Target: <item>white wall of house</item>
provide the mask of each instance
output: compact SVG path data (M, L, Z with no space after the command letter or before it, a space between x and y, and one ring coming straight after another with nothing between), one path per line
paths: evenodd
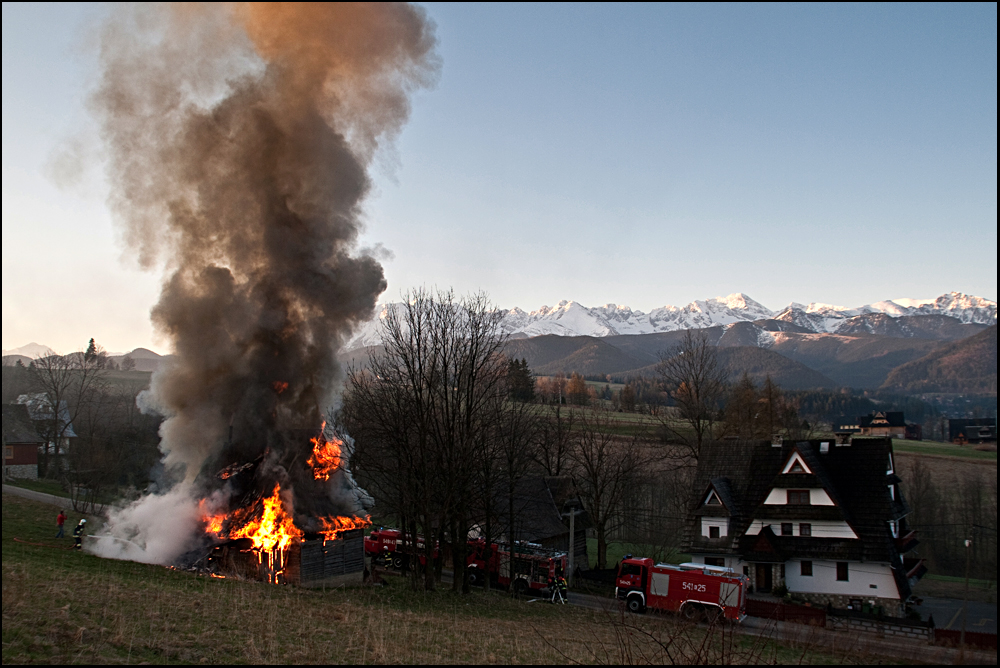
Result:
M710 527L720 527L719 537L726 537L728 534L728 518L720 517L703 517L701 523L701 535L704 537L710 537Z
M810 491L810 505L825 506L834 506L835 504L823 488L813 488L808 491ZM766 505L787 505L787 493L789 488L773 488L764 503Z
M718 555L724 558L724 567L732 568L737 574L743 574L743 567L747 565L739 556ZM704 564L706 559L713 555L692 555L692 563Z
M866 597L899 598L899 593L889 565L871 562L848 562L848 581L837 581L837 561L812 561L812 576L801 576L801 561L795 560L786 562L785 577L786 585L791 592L830 594L862 598Z
M753 519L745 534L752 535L759 534L764 527L769 525L777 536L781 536L781 522L791 522L793 526L793 536L799 536L800 523L806 523L811 524L812 530L811 537L818 538L833 538L858 539L857 535L846 521L820 521L803 519L799 520L781 520Z

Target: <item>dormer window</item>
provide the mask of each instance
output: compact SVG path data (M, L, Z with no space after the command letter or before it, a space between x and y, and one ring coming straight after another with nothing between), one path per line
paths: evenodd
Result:
M787 492L787 505L810 505L810 490L797 490L789 489Z
M794 452L785 465L782 470L782 474L811 474L812 472L801 456L798 452Z
M722 504L720 499L714 490L709 493L709 495L705 502L705 505L714 506L721 506Z

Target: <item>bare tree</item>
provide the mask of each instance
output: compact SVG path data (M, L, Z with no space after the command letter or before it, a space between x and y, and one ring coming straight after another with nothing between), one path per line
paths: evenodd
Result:
M575 411L571 410L564 415L561 410L561 406L556 405L555 420L549 419L541 420L537 432L537 446L533 451L533 458L546 476L563 476L571 445L572 433L575 421Z
M455 587L469 591L466 569L467 537L474 511L472 503L480 459L488 450L485 440L495 434L496 403L507 398L504 380L509 362L501 353L505 337L499 326L503 313L492 306L483 293L457 301L453 293L416 290L404 296L404 305L384 318L381 334L382 352L372 351L367 368L350 370L342 415L356 439L359 471L374 472L381 485L425 535L424 588L430 590L435 587L433 537L449 530L455 567Z
M42 455L41 470L45 476L59 478L62 467L62 451L66 449L69 435L78 416L99 389L106 375L107 353L91 341L91 348L85 353L75 353L64 356L53 355L36 359L31 363L37 395L26 398L41 436L46 442Z
M629 490L637 481L647 463L638 440L635 436L623 438L612 433L607 415L600 411L593 411L581 417L579 426L574 436L570 453L574 481L582 503L589 516L597 538L597 569L606 568L608 535L613 528L613 521L620 516L619 510Z
M671 439L687 445L692 455L697 458L704 440L709 437L718 413L718 405L725 393L727 385L727 372L719 365L716 348L710 345L705 334L688 330L679 346L668 353L661 353L656 369L664 389L677 407L677 414L688 430L677 429L668 411L661 423Z

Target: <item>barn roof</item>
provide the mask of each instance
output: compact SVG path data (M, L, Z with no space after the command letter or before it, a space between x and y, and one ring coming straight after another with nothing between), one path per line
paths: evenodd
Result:
M9 444L40 444L44 442L38 435L30 416L27 406L20 404L2 404L2 424L4 443Z

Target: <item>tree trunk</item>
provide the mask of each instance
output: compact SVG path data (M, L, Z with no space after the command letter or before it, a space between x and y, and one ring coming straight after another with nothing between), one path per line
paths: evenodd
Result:
M597 534L597 568L602 569L606 568L607 558L607 544L604 525L596 525L595 530Z

